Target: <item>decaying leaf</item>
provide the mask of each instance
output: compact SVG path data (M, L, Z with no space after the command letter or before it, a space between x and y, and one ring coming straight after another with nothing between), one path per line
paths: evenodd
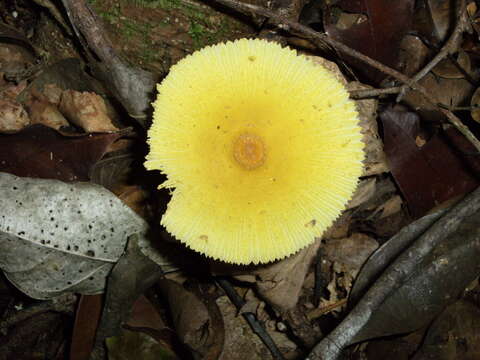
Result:
M194 293L187 290L181 285L171 280L161 280L159 283L161 291L168 301L174 324L176 331L181 341L188 346L198 356L205 355L209 350L209 348L214 342L215 333L213 331L212 325L207 307L203 303Z
M445 310L432 324L427 333L421 348L412 360L432 359L445 360L470 359L472 360L480 358L480 309L472 303L461 300L449 306Z
M380 115L384 129L384 135L385 151L387 155L391 171L404 197L413 216L419 217L435 206L457 195L466 193L474 189L479 183L472 166L462 153L468 153L473 151L470 145L458 147L453 138L461 136L457 131L450 129L443 134L436 135L421 147L416 144L416 138L419 133L419 118L415 113L388 109ZM470 160L476 162L476 158Z
M27 100L26 105L29 112L32 124L42 124L57 130L65 126L69 126L69 123L58 109L55 103L51 102L47 97L40 93L34 92L31 97Z
M88 181L92 166L101 159L109 145L122 135L118 133L72 136L64 136L52 129L42 125L33 125L16 134L0 135L0 171L11 173L18 176L57 179L65 181Z
M45 299L57 296L64 292L77 292L85 294L95 294L103 291L107 275L124 250L127 238L134 233L142 233L146 231L146 223L109 191L97 185L86 183L67 184L56 180L21 178L5 173L0 173L0 207L3 211L0 220L0 243L1 249L0 266L10 281L29 296L39 299Z
M62 94L59 106L60 111L73 123L82 128L88 133L95 132L113 132L119 130L112 124L111 120L107 114L107 109L104 101L102 97L92 92L80 92L72 90L65 90Z
M25 127L30 123L30 119L27 113L22 105L16 101L11 99L5 98L0 97L0 133L6 133L15 132L19 131Z
M337 40L391 67L396 67L398 59L398 48L403 35L410 30L413 14L414 0L392 2L388 0L364 0L354 1L342 0L329 3L324 14L324 25L327 34ZM385 75L350 57L343 57L347 62L353 66L364 76L375 81L383 79Z

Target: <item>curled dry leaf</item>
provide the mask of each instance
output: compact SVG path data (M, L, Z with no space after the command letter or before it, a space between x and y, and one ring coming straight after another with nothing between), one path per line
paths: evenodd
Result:
M50 102L48 98L42 94L32 90L32 96L26 101L26 105L31 119L31 124L42 124L51 128L58 130L62 127L69 126L68 122L62 114L54 103Z
M14 100L9 99L5 98L0 98L0 133L4 133L15 132L19 131L25 127L30 123L30 120L27 113L21 104Z
M92 92L80 92L72 90L65 90L62 94L59 107L61 112L74 124L81 127L87 132L113 132L119 130L112 124L111 120L107 114L107 109L104 101L102 97Z
M4 271L8 279L27 295L37 299L48 299L66 292L79 292L85 294L95 294L103 291L107 275L124 250L127 239L131 234L146 232L146 223L109 191L97 185L86 183L67 184L62 181L25 178L21 178L5 173L0 173L0 207L3 211L0 218L0 266Z

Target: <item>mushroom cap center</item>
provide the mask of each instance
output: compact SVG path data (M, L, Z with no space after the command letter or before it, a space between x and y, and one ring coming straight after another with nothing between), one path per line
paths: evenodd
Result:
M260 136L250 133L242 133L235 139L234 143L233 154L236 161L241 167L247 170L252 170L257 168L264 164L266 156L265 145L263 140Z

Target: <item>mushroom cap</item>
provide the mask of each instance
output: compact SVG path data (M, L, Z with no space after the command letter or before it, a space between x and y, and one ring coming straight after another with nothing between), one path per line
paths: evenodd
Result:
M192 249L212 258L235 264L264 263L284 258L309 245L326 230L341 213L354 191L362 171L363 142L354 103L341 83L323 67L290 49L264 40L241 39L204 48L178 62L158 87L158 96L154 104L153 123L148 133L150 149L145 165L148 170L160 169L168 178L160 187L172 188L172 197L161 222L172 235Z

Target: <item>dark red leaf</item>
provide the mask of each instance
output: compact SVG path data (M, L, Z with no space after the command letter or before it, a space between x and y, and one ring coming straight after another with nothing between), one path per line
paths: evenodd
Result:
M328 6L324 14L324 25L326 33L333 38L390 67L396 67L398 59L399 46L402 38L410 28L412 23L414 4L414 0L393 1L389 0L341 0L332 5ZM357 69L360 74L370 80L377 82L383 79L384 75L362 63L350 57L345 57L345 61Z
M480 184L477 174L480 167L480 159L467 155L475 152L472 145L456 130L452 127L443 133L434 136L420 148L416 142L416 131L411 131L419 126L419 118L415 113L388 109L380 115L384 129L384 148L392 174L404 197L413 216L418 218L435 206L453 197L472 191Z
M119 138L123 134L119 133L91 134L77 136L65 136L50 128L39 124L23 129L20 133L0 135L0 171L23 177L29 177L55 179L66 181L88 181L91 169L96 162L100 160L105 153L109 145Z
M69 360L88 360L94 344L96 330L100 319L103 303L101 294L97 295L83 295L81 296L77 310L73 333Z

